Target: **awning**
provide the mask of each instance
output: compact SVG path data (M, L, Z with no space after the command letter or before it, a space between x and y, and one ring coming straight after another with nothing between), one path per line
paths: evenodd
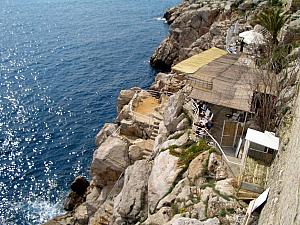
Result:
M248 127L247 132L245 139L250 141L251 142L267 147L272 149L277 150L279 149L279 138L274 135L273 133L266 131L264 133L250 128L249 129Z
M249 30L251 31L246 31L239 34L239 37L243 38L243 42L245 42L247 44L263 44L264 42L264 36L260 33L257 32L253 30Z

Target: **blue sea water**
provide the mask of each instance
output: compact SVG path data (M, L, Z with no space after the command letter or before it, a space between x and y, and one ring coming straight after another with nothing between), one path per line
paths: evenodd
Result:
M153 51L167 33L167 26L159 18L167 8L179 3L179 0L28 0L0 0L0 201L0 224L40 224L49 218L62 212L62 200L75 176L80 175L88 176L90 163L94 148L94 138L103 123L112 121L116 115L116 98L120 90L135 86L146 88L152 83L155 71L150 68L148 61Z

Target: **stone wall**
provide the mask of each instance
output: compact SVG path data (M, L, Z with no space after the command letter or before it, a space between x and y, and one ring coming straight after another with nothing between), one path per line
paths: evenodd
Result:
M286 132L282 134L281 147L272 166L271 173L270 171L268 184L270 187L270 192L268 200L261 213L259 221L259 225L300 225L300 164L299 166L300 158L300 140L299 136L300 126L300 95L296 100L295 112L286 120L291 122L292 117L293 119L292 123L288 127Z

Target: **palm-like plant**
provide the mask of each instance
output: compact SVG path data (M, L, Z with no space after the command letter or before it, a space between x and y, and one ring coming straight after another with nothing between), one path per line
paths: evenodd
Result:
M272 7L270 8L269 8L257 15L256 20L255 22L266 28L270 33L271 35L271 43L277 45L279 42L277 38L280 31L283 27L289 18L289 17L286 12L284 14L281 9L281 8L276 7Z

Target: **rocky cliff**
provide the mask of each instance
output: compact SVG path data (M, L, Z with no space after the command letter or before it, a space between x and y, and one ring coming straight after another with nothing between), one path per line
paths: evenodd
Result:
M48 221L47 225L69 224L76 225L93 225L100 224L121 225L125 224L164 225L190 224L200 225L239 224L246 212L248 204L235 198L236 180L232 178L215 147L206 141L197 139L191 129L191 121L193 116L188 97L190 89L181 75L170 73L159 73L149 91L136 88L121 91L117 104L118 116L115 124L105 124L96 137L96 145L91 166L91 181L87 182L83 177L77 178L71 186L72 190L66 201L64 206L68 213ZM151 64L155 67L167 70L175 63L195 54L214 46L226 49L226 38L228 30L234 27L240 32L252 27L251 18L266 5L266 1L209 1L189 0L167 11L165 17L170 26L170 34L161 44L151 58ZM299 220L299 169L297 172L298 146L297 131L299 123L298 119L300 112L298 106L292 131L286 135L290 140L286 147L280 151L273 167L270 198L261 215L260 224L296 224ZM286 29L286 37L294 38L299 29L294 25L292 29ZM292 206L284 205L286 199ZM255 217L250 223L255 224Z

